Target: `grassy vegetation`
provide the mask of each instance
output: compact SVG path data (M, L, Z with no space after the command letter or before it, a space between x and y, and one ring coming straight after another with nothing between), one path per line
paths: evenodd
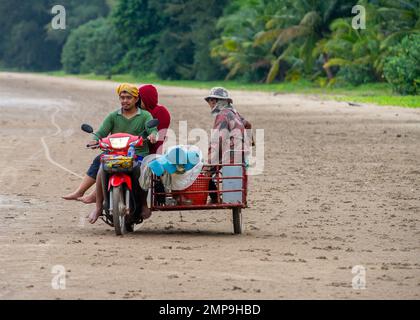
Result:
M121 75L116 75L109 79L105 76L99 76L92 74L78 75L77 78L95 80L111 80L117 82L150 83L159 85L194 88L208 89L212 87L222 85L231 90L263 91L266 92L291 93L302 94L314 94L321 95L326 99L341 101L375 104L385 106L396 106L414 108L420 108L420 96L402 96L393 92L389 84L385 83L375 83L363 85L355 87L350 85L337 87L320 87L309 81L302 80L294 82L289 82L270 84L257 84L243 83L236 81L211 81L207 82L201 81L180 81L162 80L153 75L148 75L137 77L129 74ZM46 73L50 75L64 77L69 75L62 71Z

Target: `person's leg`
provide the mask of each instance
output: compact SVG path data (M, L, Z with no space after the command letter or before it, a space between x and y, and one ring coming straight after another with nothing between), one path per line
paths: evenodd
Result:
M77 189L73 192L67 195L62 197L63 199L68 200L79 200L85 193L89 188L95 184L98 171L99 171L100 163L100 155L98 155L93 161L81 183Z
M209 202L213 204L218 203L218 194L215 192L210 192L209 194L211 202ZM215 182L214 181L210 179L209 182L209 191L217 191L217 187Z
M165 193L165 189L163 184L161 180L159 179L155 184L155 193ZM166 203L166 199L165 195L158 195L157 198L157 204L160 205L165 205Z
M101 163L100 164L100 159L101 155L98 155L94 160L91 166L88 171L88 175L92 177L96 180L99 170ZM96 188L94 188L90 194L86 196L80 197L77 200L82 202L86 204L96 203Z
M77 200L82 202L86 204L89 204L96 203L96 187L91 193L85 196L81 197L80 196Z
M103 209L103 198L102 179L104 179L103 173L104 175L103 169L101 168L98 173L97 177L96 190L96 206L94 210L92 211L88 217L88 221L92 224L96 222L100 215L102 215Z
M210 200L210 204L214 204L219 202L219 197L217 192L209 192ZM209 191L216 191L218 190L216 182L212 179L209 179L209 187L208 185ZM215 167L212 167L209 171L209 172L208 176L212 177L217 173ZM217 177L217 174L216 175Z
M67 200L77 200L84 195L84 194L90 187L94 185L96 180L91 177L87 175L83 178L83 179L81 183L77 189L73 192L67 195L61 197L64 199Z
M138 202L136 202L141 204L141 208L140 212L143 219L148 219L151 215L151 211L147 205L147 197L148 191L143 190L140 186L139 182L138 181L140 174L140 165L134 169L132 176L134 193L134 198L138 197L139 201Z
M144 219L149 219L152 213L150 209L147 204L147 196L148 192L140 188L139 195L142 207L142 218Z

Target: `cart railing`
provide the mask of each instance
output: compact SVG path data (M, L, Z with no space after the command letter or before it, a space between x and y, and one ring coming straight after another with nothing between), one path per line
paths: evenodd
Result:
M245 164L241 163L237 164L233 163L227 164L214 164L216 165L205 164L198 179L205 182L207 187L200 190L188 190L192 188L184 190L165 192L156 192L156 186L161 179L155 175L152 175L151 184L151 209L155 211L190 210L205 210L218 209L243 208L247 208L247 177ZM206 194L206 200L204 204L185 203L182 199L190 195ZM239 173L239 167L241 175L235 175L229 174L229 169L224 168L234 167ZM217 199L215 202L207 203L210 193L217 194ZM215 188L210 191L210 181L213 181ZM157 202L159 196L161 201ZM211 175L207 175L210 171ZM162 200L164 196L164 202Z

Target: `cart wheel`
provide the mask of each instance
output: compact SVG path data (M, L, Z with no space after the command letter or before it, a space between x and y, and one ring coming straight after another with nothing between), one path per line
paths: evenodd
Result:
M233 222L234 234L241 234L243 230L243 222L241 208L234 208L232 209L233 217Z

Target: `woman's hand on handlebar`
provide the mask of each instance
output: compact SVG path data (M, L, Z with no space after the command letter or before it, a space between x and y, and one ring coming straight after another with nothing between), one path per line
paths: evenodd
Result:
M153 134L151 134L146 138L153 144L155 144L157 142L157 138L155 134L151 133Z
M91 149L95 149L99 148L99 142L95 140L93 140L89 142L86 147Z

